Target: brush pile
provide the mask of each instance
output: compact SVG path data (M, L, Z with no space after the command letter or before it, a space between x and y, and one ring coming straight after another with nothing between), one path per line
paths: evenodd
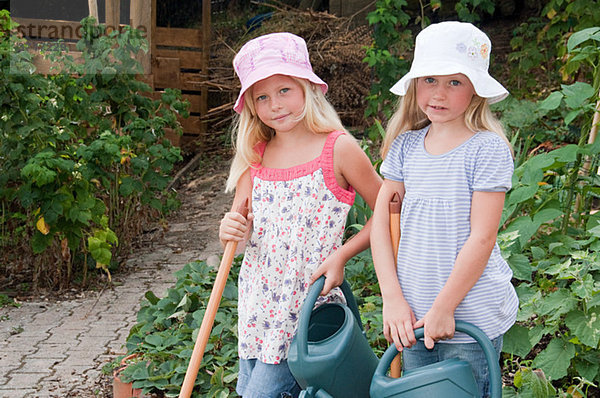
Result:
M218 128L226 128L233 116L232 107L240 87L232 66L232 61L235 54L244 43L253 38L268 33L286 31L300 36L306 41L314 71L320 77L329 85L328 98L338 112L345 126L361 128L365 126L364 119L365 99L371 86L371 76L369 68L362 60L365 56L365 47L370 45L372 40L370 28L365 24L352 18L338 17L326 12L304 11L283 6L271 6L273 10L271 15L263 20L258 28L251 31L237 31L230 26L226 29L215 29L213 33L209 71L210 75L205 84L209 86L209 111L206 117L210 120L209 125Z

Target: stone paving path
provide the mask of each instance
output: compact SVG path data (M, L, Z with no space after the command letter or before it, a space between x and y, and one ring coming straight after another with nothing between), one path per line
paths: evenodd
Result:
M146 291L151 290L160 298L175 281L174 272L189 262L200 259L218 265L221 248L218 242L218 222L230 205L231 197L223 193L225 173L213 174L209 176L201 176L185 184L180 190L182 206L173 220L169 220L169 228L162 239L155 240L135 252L127 262L128 274L113 276L113 284L98 292L86 292L83 298L61 301L38 301L24 302L19 308L5 307L0 309L0 398L69 397L112 397L109 386L110 378L102 375L102 366L119 355L125 353L124 343L131 327L135 324L138 309Z

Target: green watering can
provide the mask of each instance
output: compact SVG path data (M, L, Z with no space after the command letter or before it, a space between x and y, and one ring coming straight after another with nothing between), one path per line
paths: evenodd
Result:
M371 380L378 363L377 357L372 350L364 334L357 305L349 285L345 280L341 287L348 305L337 303L324 304L313 310L314 305L324 285L325 278L322 276L309 288L308 295L301 309L297 332L292 341L288 355L288 365L293 375L303 390L299 397L306 398L363 398L368 397Z
M399 378L392 378L385 375L392 361L398 352L395 346L391 345L383 355L372 379L370 390L370 398L393 398L397 397L408 398L439 397L449 398L480 397L478 387L470 365L468 362L454 358L407 371ZM498 398L502 397L501 373L497 354L490 340L480 329L472 324L461 321L456 321L455 326L456 331L464 332L475 339L484 352L489 370L491 398ZM423 338L424 334L423 328L415 329L415 335L417 339Z

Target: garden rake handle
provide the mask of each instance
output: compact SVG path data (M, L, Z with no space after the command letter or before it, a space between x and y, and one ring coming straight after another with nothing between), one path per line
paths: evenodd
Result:
M182 387L180 391L179 398L190 398L204 353L212 328L214 321L227 280L235 254L238 241L227 241L224 252L203 319L194 347L190 361L187 369ZM248 213L248 198L235 210L246 218Z
M390 233L394 255L395 262L398 252L399 243L400 235L400 222L401 202L397 193L395 193L389 203L390 223Z
M396 192L389 203L389 221L390 233L394 257L394 261L397 262L397 258L400 236L400 222L401 202L398 194ZM398 353L390 364L390 377L395 378L399 378L401 375L401 357Z

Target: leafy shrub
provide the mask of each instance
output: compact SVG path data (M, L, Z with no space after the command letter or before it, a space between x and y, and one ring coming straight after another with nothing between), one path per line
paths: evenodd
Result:
M579 81L588 80L591 74L591 67L572 69L565 62L571 52L567 45L571 35L589 28L600 26L600 14L595 0L550 0L542 3L543 7L539 16L531 19L515 30L511 44L513 51L509 56L511 80L511 91L521 96L538 96L556 88L561 82L568 83Z
M375 5L376 9L368 14L367 19L370 25L374 26L373 44L366 49L364 61L372 68L375 76L367 100L368 105L365 111L365 118L373 123L388 119L393 112L397 99L389 90L402 74L408 72L410 62L403 57L409 51L412 40L412 33L406 27L411 17L404 10L407 4L406 0L378 0ZM378 131L373 127L369 133L369 137L374 140L378 138Z
M122 380L133 381L133 388L142 388L144 393L157 392L161 391L167 396L177 396L181 388L217 272L205 263L199 261L187 264L175 274L177 278L175 285L167 290L165 297L158 299L151 291L147 292L137 316L137 323L131 330L126 342L127 354L140 353L140 361L122 371ZM232 267L208 342L192 396L199 397L226 397L233 393L237 376L237 273L242 258L237 256Z
M504 351L510 355L510 363L516 364L514 385L520 395L534 394L541 397L560 396L599 396L600 373L600 215L597 211L600 188L600 176L597 172L600 149L600 140L593 142L589 138L600 82L600 71L596 67L591 77L592 85L582 82L562 86L542 101L526 106L537 116L522 119L519 131L537 130L540 125L554 126L557 132L571 132L574 143L561 144L555 138L551 147L535 152L521 151L513 178L513 189L508 193L502 219L504 227L499 239L503 242L505 256L514 272L516 289L520 300L520 308L516 324L505 336ZM600 53L597 46L599 27L574 33L568 41L569 59L565 66L574 70L588 62L595 63ZM512 395L515 391L507 387L507 394ZM549 139L554 130L548 129L547 134ZM516 125L509 120L508 125Z
M164 193L174 163L181 159L180 151L164 138L165 129L180 130L176 117L178 113L186 117L187 111L177 91L167 90L159 101L149 98L150 87L135 78L142 70L134 55L147 47L139 31L127 28L103 36L104 27L90 17L81 21L82 39L76 44L84 62L79 62L58 50L49 49L45 54L61 68L57 73L45 76L36 72L31 52L27 51L27 42L19 38L7 11L0 11L0 73L3 83L0 89L0 171L0 243L4 262L18 264L27 269L33 265L34 286L46 284L56 287L67 287L77 271L82 271L84 284L88 266L101 268L108 272L119 250L123 250L140 229L143 214L152 209L158 214L165 214L176 205L173 197Z

